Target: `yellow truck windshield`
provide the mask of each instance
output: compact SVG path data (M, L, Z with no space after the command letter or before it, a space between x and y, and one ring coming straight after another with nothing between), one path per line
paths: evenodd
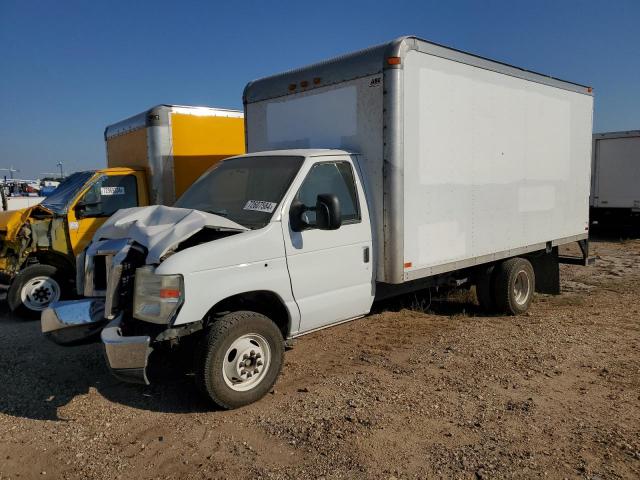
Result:
M59 214L63 214L67 212L69 205L91 177L96 173L93 171L83 171L74 173L61 182L54 192L45 199L41 204L41 205L55 213Z

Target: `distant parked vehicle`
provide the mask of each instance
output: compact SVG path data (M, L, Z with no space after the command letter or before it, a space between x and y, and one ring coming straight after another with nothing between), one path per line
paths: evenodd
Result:
M593 135L593 150L592 173L590 205L590 220L593 225L603 227L640 226L640 130L630 131L599 133Z
M56 190L60 183L60 181L47 180L43 180L41 185L40 194L44 197L46 197L50 195Z

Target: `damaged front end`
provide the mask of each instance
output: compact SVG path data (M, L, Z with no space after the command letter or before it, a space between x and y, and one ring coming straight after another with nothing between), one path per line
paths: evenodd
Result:
M93 242L86 251L78 257L77 269L78 275L77 288L86 298L79 300L57 302L43 312L41 321L42 331L44 335L56 343L67 346L102 340L109 365L114 375L123 380L140 383L148 383L146 375L147 358L151 350L151 339L150 335L123 336L121 326L124 317L130 317L136 268L144 265L146 254L145 248L128 239L117 239Z
M192 333L201 327L195 323L188 326L173 328L172 322L181 305L181 284L164 284L176 275L155 275L156 267L175 252L200 244L240 232L247 229L221 217L192 210L155 206L121 210L108 220L95 235L95 239L77 259L77 289L86 299L52 304L42 315L42 330L45 336L62 345L71 345L101 339L109 368L115 376L125 381L148 384L147 369L148 358L154 347L163 342L171 342L182 336Z
M73 256L68 243L65 217L56 216L53 212L40 205L25 209L0 213L0 283L10 284L15 276L25 265L30 259L51 251L72 258Z

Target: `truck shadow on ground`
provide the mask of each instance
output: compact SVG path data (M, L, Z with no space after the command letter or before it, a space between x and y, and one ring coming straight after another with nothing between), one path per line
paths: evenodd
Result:
M41 335L39 321L24 320L10 313L4 301L0 301L0 341L3 347L0 351L0 413L18 417L41 420L65 421L76 414L86 415L85 409L101 404L94 399L88 402L81 397L97 395L113 402L137 409L167 413L187 413L215 411L215 407L205 399L195 387L192 371L191 350L169 356L154 352L150 362L151 368L149 374L152 384L148 386L124 383L113 377L106 366L102 346L98 343L73 347L63 347L53 344ZM431 314L451 316L458 315L481 315L480 309L472 300L473 292L463 291L446 296L435 297L426 290L376 304L373 313L409 309Z
M426 289L404 295L379 302L375 304L372 313L381 313L386 311L397 312L405 309L421 313L445 316L493 316L483 311L477 303L475 299L475 291L472 289L462 289L464 288L438 292L431 291Z
M181 413L210 411L215 409L197 390L189 371L190 364L183 356L173 357L171 362L164 358L158 358L151 376L157 381L148 386L123 383L111 376L105 364L101 344L94 344L65 348L51 343L41 335L39 322L20 319L8 312L5 302L0 302L0 341L2 345L0 352L0 413L24 418L44 420L64 420L69 413L58 409L69 404L74 404L69 411L75 412L84 410L86 403L79 397L99 395L111 401L138 409L168 413Z

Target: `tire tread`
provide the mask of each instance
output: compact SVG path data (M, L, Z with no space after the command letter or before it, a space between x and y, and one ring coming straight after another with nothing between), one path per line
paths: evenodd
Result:
M54 266L45 264L34 264L21 269L14 278L7 292L7 302L11 311L18 315L26 318L39 319L42 312L31 310L22 303L21 296L21 290L25 283L31 278L39 276L49 276L57 282L60 288L60 300L65 298L70 294L66 289L66 284L60 277L60 270Z
M535 276L533 268L530 262L524 258L519 257L515 257L506 260L499 264L495 275L494 286L495 303L498 310L502 313L509 315L517 315L525 313L528 309L532 299L535 288ZM523 268L527 269L532 283L530 295L529 299L523 308L517 304L513 296L513 289L511 288L514 275Z
M281 333L277 326L267 316L251 311L237 311L224 315L210 324L196 351L195 371L196 375L196 385L199 391L212 400L215 404L224 409L233 409L256 401L267 393L276 381L283 361L284 351L284 341ZM278 370L271 382L265 379L254 389L242 393L245 399L238 402L232 402L220 395L215 377L210 375L211 365L217 352L218 347L234 330L242 325L257 321L261 323L267 328L272 330L273 335L277 335L278 343L272 352L271 363Z

